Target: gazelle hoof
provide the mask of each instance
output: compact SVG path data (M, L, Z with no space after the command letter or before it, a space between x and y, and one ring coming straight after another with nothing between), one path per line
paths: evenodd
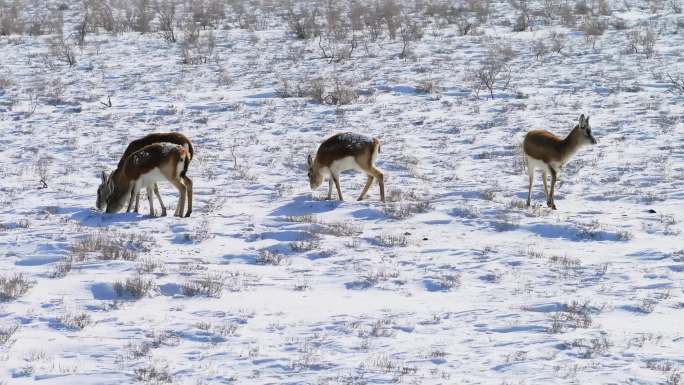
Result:
M192 212L193 211L188 211L185 216L186 217L190 217L190 216Z

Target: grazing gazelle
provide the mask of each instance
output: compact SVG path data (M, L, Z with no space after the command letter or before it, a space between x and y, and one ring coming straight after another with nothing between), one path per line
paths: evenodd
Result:
M172 132L166 133L154 133L133 141L126 148L113 174L123 167L125 160L133 153L150 144L166 142L183 146L189 152L190 157L186 158L186 164L183 170L187 170L190 161L194 156L194 149L190 140L183 134ZM101 177L102 182L98 189L98 195L96 204L99 210L104 210L107 204L108 198L111 193L111 186L107 187L107 176L103 170ZM150 208L150 215L154 215L152 192L154 192L160 203L162 211L161 216L166 216L166 209L159 193L156 183L146 189ZM190 216L192 209L192 180L183 172L181 176L188 192L187 203L188 201L188 211L186 216ZM135 195L135 212L138 212L139 202L139 195Z
M581 146L598 143L592 134L589 122L589 117L582 114L579 118L579 124L575 126L565 139L560 138L547 131L541 130L537 130L528 132L524 139L523 144L528 170L529 182L529 189L528 193L527 206L530 206L531 194L535 169L540 168L543 172L543 184L548 206L555 210L554 191L556 182L561 168L575 153ZM547 175L551 173L551 187L549 192L547 186Z
M186 196L191 197L191 193L183 181L183 175L187 170L191 157L188 150L177 144L163 142L148 145L128 156L121 167L114 171L103 183L106 194L106 213L114 213L120 211L128 201L127 211L131 211L135 199L141 188L151 189L159 181L167 180L177 188L180 194L175 216L182 216L186 199ZM147 196L152 201L151 196Z
M343 200L339 182L339 175L342 171L354 169L364 172L368 177L365 185L358 200L362 200L376 177L379 182L381 201L385 203L384 180L384 174L374 166L380 148L380 142L377 138L373 138L349 132L336 134L325 140L318 149L314 160L310 154L308 158L308 174L310 185L313 191L322 184L324 177L329 176L329 187L327 199L331 199L333 183L336 187L339 199Z

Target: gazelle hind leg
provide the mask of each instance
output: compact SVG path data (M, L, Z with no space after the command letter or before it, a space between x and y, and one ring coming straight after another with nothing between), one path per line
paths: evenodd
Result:
M549 207L555 210L557 209L555 203L554 195L555 193L555 186L557 179L557 172L554 168L550 168L551 176L551 182L550 197L547 203L548 203Z
M372 175L368 175L367 177L367 181L362 191L360 197L359 195L358 201L364 200L363 199L365 195L369 189L373 182L374 178Z
M154 210L153 195L153 188L149 187L147 187L146 190L148 199L150 214L150 216L154 216L155 214Z
M158 186L155 182L154 188L154 192L156 196L159 201L161 208L161 216L165 216L167 215L166 208L163 202L160 194L158 188Z
M193 192L193 183L191 179L186 176L183 176L184 183L186 188L187 198L187 212L184 217L188 217L190 216L192 212Z

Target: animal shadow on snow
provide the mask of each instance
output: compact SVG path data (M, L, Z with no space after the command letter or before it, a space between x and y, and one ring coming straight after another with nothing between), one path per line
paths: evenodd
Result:
M270 213L271 216L296 216L318 214L333 211L343 203L337 200L319 201L312 200L308 194L298 196L288 203L275 209L275 210Z
M129 223L145 221L157 218L148 215L137 213L113 213L111 214L98 211L93 208L61 208L59 213L71 214L70 219L78 222L80 225L90 227L104 227L110 224L117 223Z

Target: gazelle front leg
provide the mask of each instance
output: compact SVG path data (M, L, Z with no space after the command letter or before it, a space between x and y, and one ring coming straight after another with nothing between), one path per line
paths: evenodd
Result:
M127 212L129 212L132 210L135 198L137 197L138 192L136 188L134 186L131 190L130 194L129 203L127 208Z
M343 197L342 195L340 186L339 181L339 174L331 173L331 177L333 180L335 184L336 189L338 193L339 200L342 201L343 201Z
M529 181L528 194L527 202L527 206L528 208L531 204L531 193L533 185L534 173L534 171L530 171L532 172L528 172Z
M166 208L163 202L160 194L158 188L157 184L155 182L154 188L154 192L159 201L162 210L161 212L161 216L165 216L167 215Z
M364 197L367 192L372 184L374 177L370 175L367 176L367 181L362 191L360 197L359 195L358 201L364 200L363 199Z
M380 190L381 201L384 203L385 201L385 192L384 179L384 175L381 171L374 167L373 166L370 170L370 171L373 176L378 179L378 182Z
M187 195L187 212L184 217L188 217L190 216L192 212L193 190L193 183L191 179L186 176L183 176L183 180L186 187Z
M329 178L329 187L327 196L326 200L330 200L332 199L333 181L332 174Z
M147 187L146 190L148 199L150 214L150 216L155 216L153 200L153 190L151 187Z
M134 212L137 213L139 212L139 197L140 191L138 188L135 193L135 198L136 196L135 203Z
M545 169L543 172L543 185L545 197L547 199L547 203L549 200L549 193L547 185L548 173ZM549 168L550 170L550 166L548 166Z
M185 201L187 190L184 184L178 179L169 180L177 189L179 193L179 200L174 215L177 216L182 217L184 209Z

